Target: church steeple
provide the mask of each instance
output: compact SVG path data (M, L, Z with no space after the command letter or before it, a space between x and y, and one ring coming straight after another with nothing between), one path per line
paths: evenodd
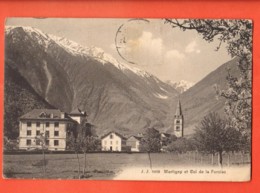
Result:
M175 116L182 116L182 112L180 100L178 102L176 111Z
M176 110L176 112L174 116L174 133L176 137L183 137L183 131L184 121L184 117L182 113L181 103L179 99Z

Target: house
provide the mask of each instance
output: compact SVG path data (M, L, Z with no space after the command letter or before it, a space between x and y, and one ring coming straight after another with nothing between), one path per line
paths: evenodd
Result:
M113 131L109 132L101 137L101 147L102 151L125 151L126 145L126 137L116 132Z
M80 124L84 118L88 117L87 116L86 112L82 111L78 108L75 109L71 112L68 114L72 119L78 122L78 124Z
M31 111L20 117L19 134L20 132L19 141L19 149L27 149L25 150L41 148L41 144L39 140L36 140L36 137L41 135L46 136L46 145L49 150L57 150L62 151L66 149L66 144L67 130L74 125L77 124L74 120L58 109L35 109Z
M140 148L141 137L135 136L131 136L127 139L126 144L126 145L130 147L132 152L138 152L140 151L139 146Z

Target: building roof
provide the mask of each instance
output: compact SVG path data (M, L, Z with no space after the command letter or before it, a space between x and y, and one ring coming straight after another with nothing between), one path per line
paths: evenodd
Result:
M131 136L126 139L130 139L132 137L140 141L142 138L143 137L140 137L132 135L133 136Z
M181 103L179 99L177 106L175 115L177 116L182 115Z
M20 119L31 119L44 120L48 119L55 120L67 120L74 121L63 112L58 109L34 109L20 117ZM65 116L63 117L62 118L62 113Z
M73 115L82 116L86 116L86 112L85 112L78 108L77 108L73 110L68 114Z
M112 133L114 133L118 136L123 139L125 139L127 138L117 132L113 131L111 131L101 137L101 139L105 138L106 137Z

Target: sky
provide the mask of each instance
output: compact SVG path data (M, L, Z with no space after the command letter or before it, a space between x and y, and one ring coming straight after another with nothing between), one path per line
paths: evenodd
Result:
M230 60L232 56L229 56L223 43L220 50L216 51L216 47L220 44L217 40L210 43L206 42L196 31L189 30L183 31L178 28L172 28L169 24L165 24L163 19L107 19L95 18L97 19L83 18L8 18L5 25L24 26L28 26L36 28L46 33L67 38L76 42L84 46L93 46L101 48L106 52L110 54L120 62L139 68L153 74L163 81L170 80L174 82L183 80L195 83L199 81L222 64Z

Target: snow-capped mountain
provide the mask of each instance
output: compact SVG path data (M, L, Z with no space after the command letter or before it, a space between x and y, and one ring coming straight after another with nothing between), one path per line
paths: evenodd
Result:
M37 29L29 27L19 27L7 26L5 33L5 50L6 56L5 65L9 66L20 74L42 98L52 105L68 113L75 108L79 107L83 110L88 112L90 121L100 130L105 130L112 129L119 130L124 129L124 131L130 133L134 130L139 130L148 127L163 128L170 109L169 103L178 93L174 88L163 82L156 77L146 72L119 62L100 48L83 46L65 38L44 33Z
M124 69L132 69L129 67L125 64L120 63L114 58L110 55L106 53L105 53L103 49L92 46L91 47L83 46L73 41L67 39L63 37L53 36L55 35L50 35L48 36L67 51L74 55L79 55L87 57L91 57L99 61L103 64L108 63L110 63L114 65L118 68L123 70Z
M166 83L170 85L175 88L175 89L181 93L185 92L187 90L193 86L194 86L194 83L192 82L187 81L183 80L182 80L178 82L174 82L170 80L166 81Z
M184 135L192 133L196 124L210 111L219 112L223 115L224 100L216 101L213 85L218 84L223 89L225 85L226 69L229 65L234 72L236 68L236 61L233 60L223 65L211 73L195 85L186 81L182 81L175 83L164 82L152 75L146 72L119 62L100 48L83 46L77 43L64 38L44 33L40 30L29 27L16 27L8 26L5 30L5 124L12 122L17 123L11 127L18 129L17 121L18 117L34 108L46 108L52 106L68 112L78 107L89 114L88 120L95 125L98 133L106 132L109 130L117 130L124 134L134 134L142 131L143 128L152 127L165 131L172 132L173 119L178 99L182 100L181 101L185 118L185 128ZM10 73L13 78L7 78ZM13 97L8 96L8 93Z
M50 34L43 33L41 30L32 27L16 26L6 26L5 29L6 34L9 34L13 29L18 28L23 28L23 30L27 33L35 40L41 45L45 47L45 49L48 49L50 45L54 42L63 48L68 52L74 55L75 56L79 56L90 57L104 64L108 63L112 64L119 69L124 70L129 70L141 76L148 76L146 77L152 76L151 74L147 72L134 67L130 67L130 66L117 60L112 56L111 55L106 53L103 49L93 46L89 47L85 46L83 46L75 42L64 37L60 37Z
M75 55L79 55L87 57L90 57L102 63L102 64L106 64L108 63L112 64L116 67L121 70L129 70L141 76L148 77L152 76L151 74L147 72L131 66L131 67L125 63L120 62L114 58L114 57L107 53L101 48L100 48L93 46L89 47L85 46L83 46L73 41L67 39L63 37L53 36L55 35L49 35L49 37L62 47L69 52L70 52Z

